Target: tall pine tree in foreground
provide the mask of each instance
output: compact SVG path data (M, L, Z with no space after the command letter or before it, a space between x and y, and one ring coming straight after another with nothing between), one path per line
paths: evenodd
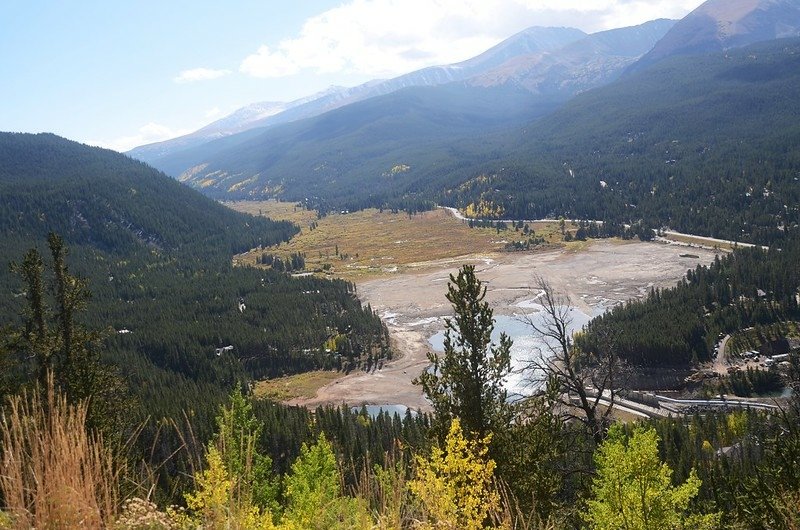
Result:
M20 264L13 263L10 268L22 278L27 300L23 325L17 328L11 327L0 332L0 352L13 373L22 377L15 384L32 379L43 389L47 388L51 374L57 389L64 392L72 405L88 400L87 426L102 431L109 441L119 437L126 422L124 416L135 404L130 400L125 383L115 369L101 360L101 334L82 325L80 318L85 311L91 295L87 280L70 273L67 263L68 250L60 236L52 233L47 237L52 260L49 279L44 260L35 248L29 250ZM16 390L13 383L6 381L0 387L5 392Z
M488 434L499 432L508 426L513 414L503 383L511 370L510 357L511 339L503 332L497 345L491 344L491 335L494 328L493 312L485 300L486 288L476 276L474 265L464 265L456 276L450 275L447 297L454 309L454 317L446 320L446 326L443 356L437 357L433 352L427 355L433 367L421 375L415 382L422 386L425 396L431 401L437 418L446 430L452 418L459 418L464 432L482 439Z

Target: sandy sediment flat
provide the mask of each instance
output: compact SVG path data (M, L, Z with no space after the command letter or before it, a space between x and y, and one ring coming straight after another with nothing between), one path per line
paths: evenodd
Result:
M660 243L624 242L616 240L598 240L578 251L558 250L523 253L494 253L416 264L414 271L358 283L358 295L383 317L389 328L394 350L399 356L374 372L353 372L321 388L314 398L295 400L295 404L314 406L321 404L379 405L400 404L425 410L429 408L418 386L411 383L428 365L429 337L443 328L442 319L452 313L445 296L448 278L464 263L475 264L478 277L487 284L487 300L497 315L508 315L524 311L516 304L536 297L536 276L541 276L558 291L569 295L574 306L589 315L601 307L609 307L629 299L643 297L652 287L663 288L673 286L688 270L714 261L715 251L693 248L689 256L684 246Z

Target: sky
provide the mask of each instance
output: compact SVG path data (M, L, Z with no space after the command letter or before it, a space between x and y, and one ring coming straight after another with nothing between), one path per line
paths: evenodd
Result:
M289 101L314 94L332 85L353 86L374 79L389 78L424 67L463 61L531 26L573 26L588 33L634 25L658 18L680 18L703 3L697 0L225 0L1 0L0 5L0 131L51 132L78 141L122 151L189 133L252 102Z

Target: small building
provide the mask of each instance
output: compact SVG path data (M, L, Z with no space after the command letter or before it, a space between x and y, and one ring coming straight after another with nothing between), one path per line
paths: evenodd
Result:
M223 353L233 351L234 349L233 345L228 345L228 346L217 348L215 350L215 354L220 357Z

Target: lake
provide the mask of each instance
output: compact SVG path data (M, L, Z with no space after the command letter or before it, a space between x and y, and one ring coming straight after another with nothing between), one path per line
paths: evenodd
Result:
M538 387L529 383L534 374L524 368L542 352L546 352L546 343L539 337L535 336L524 318L529 318L538 325L544 324L546 315L542 306L533 299L517 303L518 312L510 316L504 315L495 316L495 325L492 335L492 342L496 344L499 340L501 333L505 332L512 340L511 355L512 373L507 377L506 387L510 394L529 395ZM604 307L597 308L593 315L589 315L575 308L569 308L569 317L571 321L569 328L571 332L578 331L594 317L605 311ZM429 342L434 351L444 352L444 330L441 330L429 338Z

